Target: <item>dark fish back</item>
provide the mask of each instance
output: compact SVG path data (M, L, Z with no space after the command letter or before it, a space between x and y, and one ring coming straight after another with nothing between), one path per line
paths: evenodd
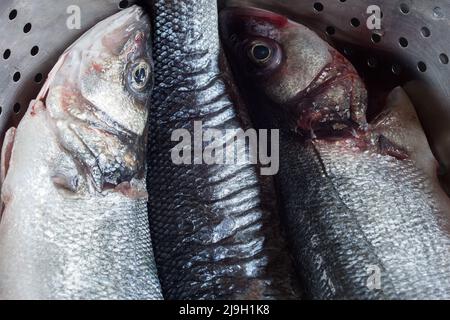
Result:
M175 165L171 158L171 149L177 144L171 141L172 130L184 128L193 133L193 121L202 121L204 129L245 129L245 119L238 110L232 97L233 85L227 77L220 51L217 32L217 9L214 1L169 1L155 1L155 23L154 50L156 75L152 106L150 113L148 165L149 212L154 251L164 295L169 299L231 299L294 298L298 296L292 283L295 279L285 245L279 230L277 216L270 199L263 196L266 191L270 193L270 184L264 184L258 175L256 166L250 164L238 165Z

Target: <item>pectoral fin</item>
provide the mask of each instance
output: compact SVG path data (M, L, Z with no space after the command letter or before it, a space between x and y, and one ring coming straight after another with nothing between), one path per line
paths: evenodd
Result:
M405 91L401 87L397 87L389 95L387 101L387 106L381 115L376 118L372 125L373 130L381 136L385 138L393 144L406 152L409 158L415 163L416 167L424 172L432 179L436 179L438 165L437 161L432 152L428 141L414 107L411 101Z
M1 192L1 188L8 172L9 166L10 166L11 156L13 148L15 138L16 128L12 127L5 134L1 152L0 163L0 194ZM4 206L3 201L3 197L1 201L0 212L0 220L2 215Z

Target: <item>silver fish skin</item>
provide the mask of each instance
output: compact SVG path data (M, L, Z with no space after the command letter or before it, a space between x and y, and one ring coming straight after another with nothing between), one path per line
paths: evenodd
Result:
M450 242L444 227L443 212L430 180L410 161L400 162L372 151L362 152L347 145L317 141L305 146L300 146L286 136L281 148L286 161L281 163L279 178L286 223L290 226L291 244L301 273L306 280L308 295L315 299L448 299L450 295Z
M193 135L194 120L203 121L203 129L245 129L249 126L245 112L235 94L235 89L225 62L219 40L217 2L209 0L157 0L154 5L155 25L154 51L156 75L150 119L148 165L149 209L150 221L156 259L164 296L168 299L291 299L299 297L297 280L287 251L286 244L280 233L278 218L271 191L271 182L263 181L259 175L257 166L248 163L237 165L173 164L170 151L178 144L171 141L171 134L176 129L186 129Z
M146 147L148 105L153 81L149 19L140 7L133 6L114 15L96 25L67 49L51 72L39 96L32 103L18 127L9 131L3 147L1 169L3 214L0 224L0 299L162 299L161 291L152 250L147 210L146 171L145 155Z
M450 299L450 242L449 233L450 203L438 182L437 171L438 167L411 101L400 87L393 91L383 112L369 124L366 119L367 105L367 93L361 78L346 59L309 29L277 14L253 8L225 9L221 15L221 27L223 40L242 93L247 99L250 111L258 127L280 128L280 171L276 178L283 219L299 274L303 280L307 297L315 299Z

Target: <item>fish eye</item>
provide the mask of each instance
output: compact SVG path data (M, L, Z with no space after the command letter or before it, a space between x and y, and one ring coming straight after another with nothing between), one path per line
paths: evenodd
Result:
M250 47L249 52L249 56L252 61L258 64L264 65L266 63L271 59L272 55L272 48L267 45L263 43L255 43Z
M151 77L151 67L148 62L145 61L145 60L141 60L137 62L138 63L132 65L129 76L129 83L132 89L136 90L137 91L143 91L147 86L150 81Z
M276 41L272 39L259 37L257 38L252 37L252 38L243 39L241 43L235 49L238 54L240 63L247 75L253 77L258 77L267 76L279 69L284 59L284 52L280 44Z

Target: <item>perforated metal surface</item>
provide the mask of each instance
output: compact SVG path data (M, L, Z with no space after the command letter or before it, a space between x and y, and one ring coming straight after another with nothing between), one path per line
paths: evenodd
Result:
M347 55L358 68L372 87L377 88L374 92L385 91L399 84L404 85L416 105L427 133L438 156L443 164L450 168L450 19L450 0L218 0L223 5L251 5L279 12L310 27L325 36ZM4 132L6 128L17 123L31 99L35 97L48 72L64 49L82 33L100 20L119 10L119 2L123 7L136 1L102 0L38 0L1 0L0 5L0 105L2 112L0 118L0 133ZM365 26L369 16L366 12L369 5L378 5L384 13L380 30L372 31ZM81 10L81 30L70 30L65 26L69 15L66 11L69 5L78 5Z
M130 6L134 1L104 0L91 1L87 0L1 0L0 5L0 104L1 109L0 120L0 128L1 138L8 127L17 124L27 107L31 99L35 98L48 73L61 53L84 32L101 20L119 11L121 7ZM69 29L66 23L72 12L67 8L74 5L80 7L81 29Z

